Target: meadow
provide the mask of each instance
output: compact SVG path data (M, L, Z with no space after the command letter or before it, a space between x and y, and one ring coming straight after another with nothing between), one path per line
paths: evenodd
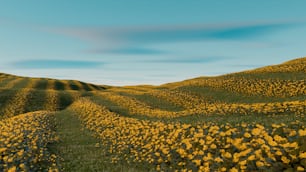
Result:
M306 171L306 119L305 115L306 105L306 57L275 65L214 77L202 77L156 86L145 85L120 87L114 86L96 85L73 80L59 80L44 78L34 78L22 77L6 74L0 74L0 171L10 172L19 171L125 171L266 171L278 172L283 171Z

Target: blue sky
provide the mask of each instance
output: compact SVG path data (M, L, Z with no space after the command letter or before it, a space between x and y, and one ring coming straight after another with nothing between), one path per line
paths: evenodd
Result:
M99 84L120 85L143 84L158 84L182 80L193 77L218 75L226 73L239 71L282 62L295 58L306 56L306 13L304 9L306 2L301 0L291 1L280 0L266 1L260 0L256 1L234 0L230 1L222 0L217 1L199 0L184 1L180 0L116 0L88 0L78 1L48 0L44 1L38 0L19 1L15 0L2 0L0 7L0 72L15 74L25 76L48 77L62 79L75 79Z

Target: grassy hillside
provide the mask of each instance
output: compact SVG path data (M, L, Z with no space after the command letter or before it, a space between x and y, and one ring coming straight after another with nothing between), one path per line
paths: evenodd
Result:
M51 110L49 111L63 110L79 97L88 92L104 90L106 88L78 81L70 80L59 80L40 78L35 78L19 77L11 75L4 74L0 74L0 118L4 118L28 112L36 111L41 110Z
M5 74L0 74L0 171L35 171L39 170L82 171L180 171L188 170L197 171L285 171L304 171L306 167L306 119L305 115L306 105L306 58L299 58L282 64L214 77L203 77L157 86L151 86L145 85L120 87L95 85L73 80L59 80L43 78L33 78L21 77ZM35 143L34 147L28 143Z

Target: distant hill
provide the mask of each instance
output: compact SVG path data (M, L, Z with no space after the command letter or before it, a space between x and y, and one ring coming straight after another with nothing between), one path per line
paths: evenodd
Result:
M4 115L8 116L12 116L26 112L29 112L39 110L58 110L63 109L73 102L73 101L82 94L85 94L86 92L104 90L104 87L86 83L74 80L60 80L44 78L38 78L20 77L18 76L0 73L0 118Z
M299 58L285 62L281 64L262 67L250 70L232 73L218 76L214 77L200 77L186 80L178 82L168 83L161 86L168 87L177 87L177 86L189 84L199 82L206 79L218 79L220 80L228 78L244 78L257 79L255 78L262 79L275 79L296 80L301 80L306 79L305 72L306 74L306 57L301 57L303 58Z
M145 101L151 105L155 103L162 102L166 103L164 99L166 97L154 98L148 95L155 90L167 90L173 92L183 92L192 96L207 99L211 102L244 103L269 102L304 100L306 93L305 78L306 80L306 57L296 59L277 65L262 67L257 69L228 74L215 77L201 77L178 82L170 83L159 86L142 85L136 86L117 87L109 86L100 86L93 84L86 83L74 80L60 80L45 78L39 78L21 77L8 74L0 73L0 116L6 115L13 116L21 113L39 110L59 110L64 109L80 97L87 96L92 96L102 91L122 93L125 92L130 92L130 94L124 93L127 96L135 97L135 94L139 93L138 100ZM153 103L141 97L146 95L149 100L152 99Z

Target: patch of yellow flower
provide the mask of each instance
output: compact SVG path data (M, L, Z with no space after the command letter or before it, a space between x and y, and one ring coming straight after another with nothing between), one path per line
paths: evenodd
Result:
M52 90L46 90L45 93L46 93L46 97L45 101L44 110L53 111L55 111L59 109L59 102L58 91Z
M290 113L299 115L305 113L306 100L297 101L293 101L266 103L254 103L250 104L244 103L215 103L206 103L194 98L195 101L192 101L191 97L185 100L187 109L180 111L172 111L162 110L157 108L153 108L146 104L137 100L137 99L126 96L120 95L114 92L103 92L98 94L103 97L106 98L122 107L126 108L130 114L135 115L140 115L153 117L168 118L173 118L183 116L187 116L195 114L203 114L207 115L216 114L221 114L225 115L230 114L244 114L242 115L251 114L263 114L261 115L278 114ZM181 99L179 97L173 101L180 100L177 104L182 105ZM188 101L191 105L188 105Z
M264 170L276 171L294 168L295 170L300 171L306 167L304 162L306 157L305 148L306 138L304 134L305 127L302 123L298 121L287 124L274 124L270 126L265 126L254 123L250 124L242 123L234 125L226 124L219 125L214 123L184 124L177 122L163 122L146 120L124 117L110 111L105 107L94 103L87 99L83 98L73 103L70 109L76 112L87 128L95 132L96 137L100 138L103 145L101 148L106 148L113 158L113 164L121 161L142 163L146 163L156 167L156 171L228 171L266 171ZM296 131L296 135L289 135L291 131Z
M31 94L32 88L34 84L34 82L29 82L26 87L27 88L23 88L17 91L16 90L16 95L10 98L6 104L0 110L0 115L6 117L11 117L18 114L24 113L24 109L27 101L28 96Z
M54 116L52 113L44 111L38 111L25 114L17 115L17 116L1 120L0 123L0 171L8 172L23 171L38 171L51 170L55 171L58 170L57 165L57 159L55 155L50 154L47 149L47 144L53 142L57 139L53 130L54 125L53 120Z

